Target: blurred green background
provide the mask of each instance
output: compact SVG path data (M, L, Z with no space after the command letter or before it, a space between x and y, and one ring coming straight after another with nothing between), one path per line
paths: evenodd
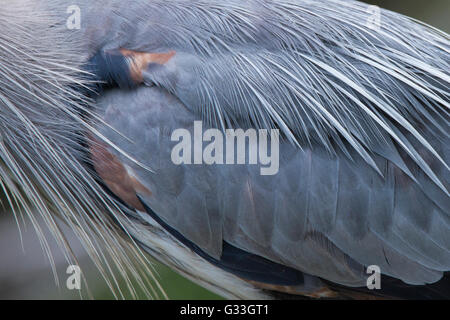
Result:
M7 208L0 208L0 299L81 299L78 292L68 290L65 285L67 265L55 244L50 244L54 255L57 272L61 282L58 287L55 282L49 262L44 253L35 234L30 225L26 228L22 228L23 241L21 242L17 226L11 214ZM383 0L375 1L364 1L376 5L411 16L437 27L450 33L450 0ZM159 277L159 281L171 299L218 299L219 297L191 283L163 266L158 265L157 269ZM113 296L90 261L74 236L68 231L68 240L74 244L74 250L80 258L80 265L87 279L93 297L97 299L112 299Z

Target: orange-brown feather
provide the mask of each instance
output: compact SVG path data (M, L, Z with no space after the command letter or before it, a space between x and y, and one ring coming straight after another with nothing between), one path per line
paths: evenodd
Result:
M131 207L141 211L146 211L136 194L139 193L151 196L152 192L129 173L121 162L119 158L110 152L106 144L97 140L93 140L90 144L91 159L97 173L106 185L114 194Z
M137 83L143 83L143 71L152 63L163 65L169 62L173 57L177 53L174 51L170 51L166 53L151 53L135 51L124 49L120 49L120 52L126 57L130 58L130 70L131 78Z

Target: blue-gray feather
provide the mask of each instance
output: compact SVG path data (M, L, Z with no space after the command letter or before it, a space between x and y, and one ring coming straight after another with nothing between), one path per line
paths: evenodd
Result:
M136 2L132 4L109 1L107 9L100 1L93 15L87 15L86 20L102 18L97 24L108 25L108 32L88 33L94 43L108 43L107 48L125 47L131 49L154 52L177 51L177 56L165 67L143 73L146 82L163 88L175 95L188 108L214 127L254 126L261 128L280 128L285 138L298 146L322 144L332 155L338 150L346 152L346 146L354 149L375 170L380 171L372 155L379 146L380 139L387 139L387 146L394 144L406 153L436 185L448 195L448 190L441 179L424 158L427 154L438 159L447 171L448 164L429 142L430 137L448 137L449 115L450 44L448 35L396 13L382 10L380 30L374 30L367 25L370 17L366 5L356 1L274 0L223 1L210 0ZM415 140L427 151L424 155L413 146ZM383 146L385 153L396 153L395 148Z

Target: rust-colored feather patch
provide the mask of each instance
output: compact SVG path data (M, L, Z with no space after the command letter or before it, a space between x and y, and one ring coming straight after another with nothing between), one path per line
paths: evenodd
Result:
M104 143L95 139L91 139L90 148L92 162L97 173L106 185L112 192L129 206L141 211L145 211L145 209L138 198L136 193L147 195L152 195L151 191L147 188L128 172L124 165L120 161L118 157L113 154L108 150L108 146Z

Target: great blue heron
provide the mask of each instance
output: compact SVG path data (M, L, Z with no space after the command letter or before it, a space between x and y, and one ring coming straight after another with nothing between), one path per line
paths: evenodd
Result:
M447 34L404 16L385 10L373 13L363 3L347 0L157 0L139 1L103 0L0 0L0 182L18 219L24 213L35 223L31 208L36 208L70 258L70 249L59 229L56 215L76 231L112 288L116 285L109 275L111 259L126 279L133 277L144 287L149 265L140 249L196 282L228 298L268 298L282 294L321 298L365 298L370 296L402 298L449 298L450 243L449 160L449 124L450 42ZM272 175L262 175L260 167L249 162L252 150L260 150L261 142L246 135L248 150L239 163L216 134L231 129L258 129L259 137L270 129L278 129L280 134L270 138L272 156L279 149L279 169ZM191 156L186 146L179 155L189 161L174 162L174 132L179 129L195 140ZM381 290L367 289L368 266L376 266L383 276ZM212 161L192 158L203 154L202 143L209 144ZM209 137L199 135L198 124L203 131L214 128Z

